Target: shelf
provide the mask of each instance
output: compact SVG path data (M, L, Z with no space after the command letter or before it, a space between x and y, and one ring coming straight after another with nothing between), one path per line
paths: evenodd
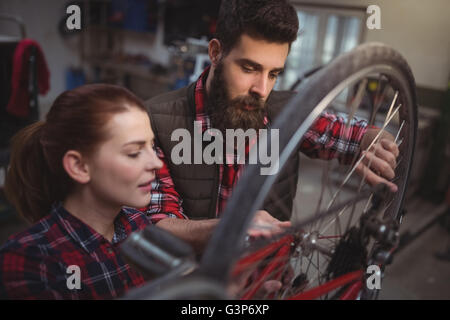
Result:
M84 33L95 32L100 32L109 33L122 36L126 36L137 37L142 39L143 38L149 41L153 42L156 37L156 33L155 32L145 31L147 32L142 32L116 27L97 25L92 25L85 27L83 31Z
M122 73L131 75L137 77L143 78L147 80L155 81L165 85L169 85L173 83L167 76L161 75L155 75L149 70L147 66L127 63L121 63L116 61L112 61L97 59L89 58L85 60L90 64L104 69L114 70Z

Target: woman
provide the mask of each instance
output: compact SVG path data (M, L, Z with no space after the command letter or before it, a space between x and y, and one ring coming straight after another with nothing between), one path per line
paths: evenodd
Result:
M119 254L118 244L132 232L144 228L149 222L143 213L127 207L145 207L150 201L151 182L155 176L155 170L163 166L152 148L153 136L148 115L140 100L127 90L114 85L96 84L83 86L63 93L55 101L44 122L38 122L22 130L13 139L11 165L6 178L5 189L8 198L22 216L35 224L27 230L11 237L0 249L0 298L31 299L104 299L120 297L129 289L144 283L142 275L131 269Z

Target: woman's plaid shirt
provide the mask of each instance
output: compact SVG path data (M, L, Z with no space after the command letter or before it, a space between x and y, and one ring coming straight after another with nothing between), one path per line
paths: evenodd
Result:
M42 219L27 230L11 237L0 249L0 299L110 299L120 297L126 293L129 289L144 284L144 279L141 274L130 268L119 252L118 245L131 233L142 229L149 224L147 217L139 211L129 208L123 208L115 220L115 232L112 243L108 241L101 235L64 209L60 203L52 208L51 214ZM80 273L80 289L73 288L76 283L74 271L68 266L78 266Z

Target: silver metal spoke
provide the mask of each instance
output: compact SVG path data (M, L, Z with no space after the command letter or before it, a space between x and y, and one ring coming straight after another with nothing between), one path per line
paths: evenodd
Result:
M398 131L394 141L396 144L399 137L405 123L405 120L403 120Z
M320 277L320 256L318 252L317 255L317 266L318 264L317 274L319 285L321 284Z
M349 174L347 176L341 184L340 186L331 200L327 207L328 210L334 202L337 196L341 190L342 188L347 182L360 163L364 160L366 155L364 154L363 154L353 167ZM377 143L381 136L381 135L386 127L397 113L401 107L401 105L399 105L396 109L390 116L385 123L368 147L367 150L370 150L375 143Z
M347 119L346 128L347 131L350 127L351 120L352 120L356 111L359 107L364 96L365 91L367 84L367 78L366 78L359 84L357 93L354 99L351 104L350 113Z
M383 91L379 100L372 110L369 120L369 125L373 125L377 114L380 107L383 101L387 91L389 87L387 85L383 90ZM382 76L380 74L378 81L377 92L375 96L376 97L378 96L380 85L380 81Z
M321 228L321 233L324 234L329 228L329 227L333 225L336 219L337 218L332 218L328 224L322 229ZM343 214L343 213L347 208L349 206L345 206L337 215L339 216ZM340 236L342 236L341 234Z
M388 112L386 116L386 119L388 119L391 115L393 108L398 97L398 92L397 90L394 96L393 100L391 104ZM386 125L386 120L385 123Z

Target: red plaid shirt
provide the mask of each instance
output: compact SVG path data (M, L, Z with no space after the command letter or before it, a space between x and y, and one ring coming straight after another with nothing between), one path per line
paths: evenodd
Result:
M329 113L323 113L306 134L300 148L303 153L312 158L318 158L330 160L336 158L342 163L348 164L359 151L359 144L366 130L367 125L365 121L352 120L350 125L346 130L345 119ZM182 207L182 201L170 176L167 160L160 147L155 146L157 154L163 162L163 168L156 172L156 177L153 183L152 197L149 206L143 209L149 216L154 224L163 218L172 217L187 219ZM219 179L218 200L216 208L216 216L219 216L225 207L227 201L231 195L233 188L242 174L243 165L233 161L224 161L225 164L219 164ZM201 122L202 133L211 128L210 119L206 112L204 106L205 96L204 79L209 71L208 67L196 82L195 92L196 120ZM268 125L268 121L265 117L265 125ZM232 158L237 155L225 155ZM248 154L248 145L245 150Z
M101 235L67 211L60 204L54 206L50 215L42 219L27 230L11 237L0 249L0 299L109 299L123 296L129 289L144 284L144 279L141 274L130 268L119 252L118 248L121 242L131 233L142 229L149 224L147 217L139 211L129 208L124 208L115 220L115 232L112 243L108 241ZM67 283L75 283L70 278L74 273L67 268L74 265L79 266L81 289L69 289Z

